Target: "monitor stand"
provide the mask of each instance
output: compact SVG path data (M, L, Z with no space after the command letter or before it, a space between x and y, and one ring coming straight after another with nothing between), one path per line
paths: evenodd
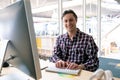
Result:
M6 56L6 51L10 41L8 40L0 40L0 80L9 80L7 79L12 80L35 80L33 79L19 70L14 67L6 68L5 67L9 67L9 65L8 61L14 59L15 57L16 56L11 56L6 60L4 62L5 54ZM5 68L3 69L1 68L3 67ZM3 73L1 73L2 71L3 70Z
M9 42L9 40L0 40L0 75L2 70L3 64L3 63L5 64L3 65L9 66L9 64L5 63L4 62L5 53L6 53L7 46Z

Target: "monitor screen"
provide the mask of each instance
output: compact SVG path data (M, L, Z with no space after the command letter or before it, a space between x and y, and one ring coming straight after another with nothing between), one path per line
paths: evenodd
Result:
M5 8L1 10L0 11L0 37L4 40L9 40L8 47L7 45L7 50L5 56L4 61L8 61L8 63L24 72L25 73L32 77L36 80L40 79L41 77L41 73L40 69L39 58L36 43L36 39L33 24L32 15L31 11L30 0L20 0L22 1L18 1ZM11 59L11 60L8 59L12 58Z

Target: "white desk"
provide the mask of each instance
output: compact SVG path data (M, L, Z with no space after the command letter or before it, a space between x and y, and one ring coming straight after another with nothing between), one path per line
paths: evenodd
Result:
M21 71L16 68L12 67L7 67L9 68L2 68L2 72L0 78L0 80L35 80L33 79Z
M42 70L42 79L39 80L89 80L89 78L92 74L93 73L88 71L82 70L81 73L78 75L80 76L76 76L61 74L57 73L47 72L44 70ZM13 67L8 67L10 68L3 68L2 73L2 77L1 75L0 80L35 80L31 78L30 77L19 70ZM120 80L120 78L114 78L114 80Z

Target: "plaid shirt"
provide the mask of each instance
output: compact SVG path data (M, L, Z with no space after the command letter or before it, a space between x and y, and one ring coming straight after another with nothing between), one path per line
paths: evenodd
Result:
M61 60L66 61L73 62L79 64L84 64L85 66L85 70L94 71L99 67L99 61L97 56L98 48L94 41L92 36L89 35L84 33L85 32L81 32L78 28L77 30L77 31L76 35L72 38L74 39L72 40L68 37L68 33L62 35L57 38L56 42L56 46L54 48L54 53L52 57L51 56L50 61L55 62L61 59Z

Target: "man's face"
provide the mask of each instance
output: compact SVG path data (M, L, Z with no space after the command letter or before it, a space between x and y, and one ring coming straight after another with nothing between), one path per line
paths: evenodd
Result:
M72 32L72 31L76 30L76 24L77 22L75 18L72 13L68 13L70 14L66 14L63 18L63 23L65 27L68 32Z

